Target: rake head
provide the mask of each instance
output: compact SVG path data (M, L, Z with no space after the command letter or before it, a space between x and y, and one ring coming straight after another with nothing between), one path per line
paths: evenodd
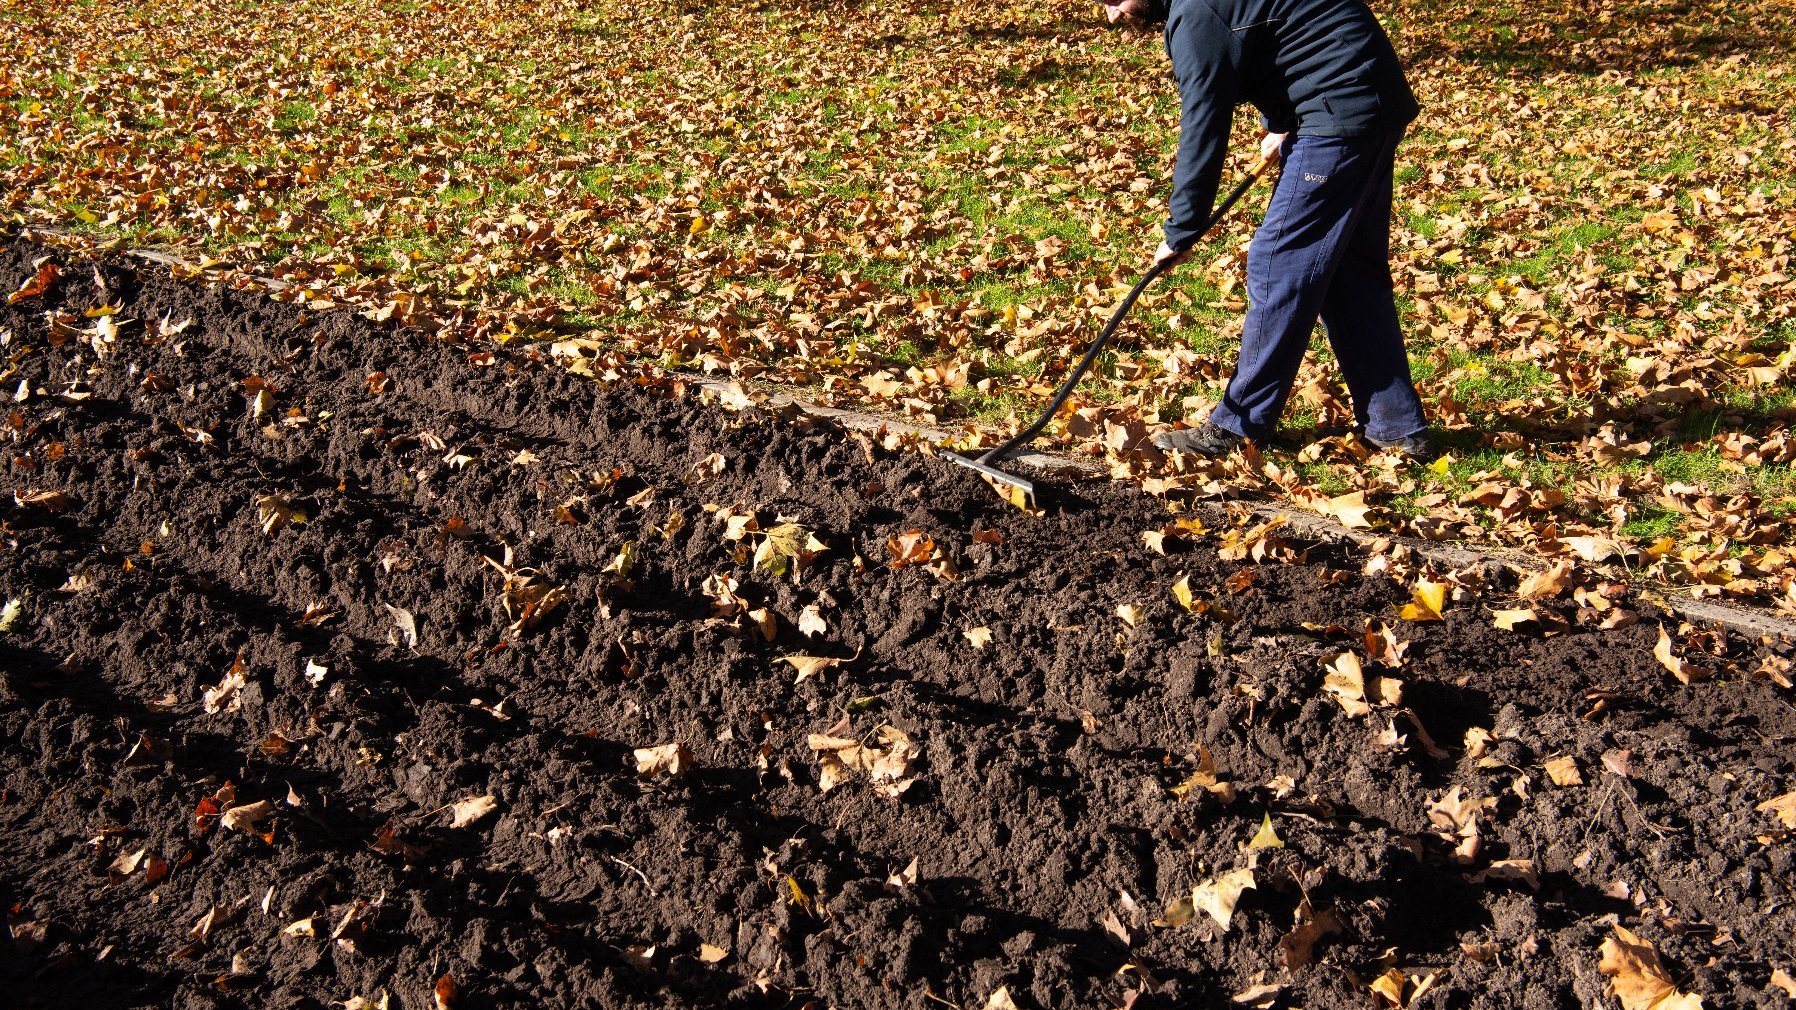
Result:
M951 452L939 452L940 456L951 462L979 473L1005 497L1020 507L1028 507L1034 504L1035 488L1033 482L1006 472L983 462Z

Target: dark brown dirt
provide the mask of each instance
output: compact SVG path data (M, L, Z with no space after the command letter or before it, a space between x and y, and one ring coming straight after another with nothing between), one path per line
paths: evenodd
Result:
M1218 1006L1257 981L1289 983L1283 1007L1376 1007L1366 983L1391 964L1442 976L1414 1006L1551 1008L1599 1004L1598 945L1617 921L1655 942L1678 982L1719 1006L1786 1007L1769 974L1793 966L1793 841L1758 803L1791 789L1796 710L1777 687L1739 675L1684 687L1652 658L1657 622L1543 638L1493 629L1487 604L1458 602L1434 625L1397 621L1404 587L1321 545L1302 564L1223 562L1211 537L1146 552L1139 534L1167 521L1161 504L1109 486L1062 487L1040 517L1014 511L965 473L915 455L869 450L831 426L711 408L627 382L607 390L515 345L482 368L463 347L112 263L69 268L50 293L3 309L10 472L1 507L0 598L21 603L0 644L0 894L11 936L0 936L0 1002L23 1007L328 1007L354 998L429 1008L436 979L452 977L458 1006L982 1007L1001 984L1022 1008L1112 1007L1155 978L1134 1006ZM1352 644L1368 615L1389 619L1410 642L1403 700L1448 755L1379 745L1387 714L1351 719L1322 691L1323 657ZM1175 929L1138 924L1131 949L1102 925L1132 895L1151 919L1198 882L1250 862L1244 847L1268 814L1285 848L1265 850L1226 934L1205 916ZM915 741L914 784L895 800L856 779L823 794L809 733L866 738L889 723ZM829 547L800 578L776 578L739 560L707 503L792 518ZM510 634L497 570L507 551L568 595L538 627ZM1451 789L1494 800L1473 863L1456 865L1427 808ZM1278 944L1303 899L1340 921L1309 965L1286 971ZM959 564L958 581L888 563L888 537L923 529ZM771 643L747 619L715 620L703 582L723 572L779 622ZM105 304L129 321L103 355L47 318ZM228 782L236 805L272 801L258 836L195 815ZM632 748L684 742L696 767L676 779L638 778ZM1198 767L1201 743L1239 796L1169 793ZM47 250L14 242L0 254L0 291L16 291ZM1168 592L1180 574L1239 619L1187 615ZM202 697L240 661L244 684L234 706L208 715ZM264 533L256 501L280 494L308 520ZM490 793L495 812L457 829L445 805ZM844 660L799 684L782 657L800 652ZM1479 873L1513 858L1533 860L1539 885ZM1586 784L1553 786L1542 761L1572 756ZM244 378L277 386L269 412L253 419ZM627 540L638 545L627 585L606 570ZM815 603L828 630L807 640L795 623ZM416 615L417 647L406 647L390 607ZM1602 754L1630 750L1631 778L1604 771ZM1473 726L1495 734L1482 760L1461 742ZM1750 670L1764 647L1732 641L1732 658ZM12 496L66 491L61 511ZM573 524L556 522L555 506L582 494ZM1259 580L1237 595L1223 583L1248 568ZM1145 608L1134 628L1117 617L1119 603ZM887 884L915 858L915 885ZM282 935L309 917L317 936Z

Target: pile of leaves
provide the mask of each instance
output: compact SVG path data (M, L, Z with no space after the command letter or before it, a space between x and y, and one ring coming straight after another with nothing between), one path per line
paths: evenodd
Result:
M101 240L176 247L204 274L228 265L292 285L286 296L322 305L343 302L461 336L545 340L577 372L620 352L670 367L799 385L813 398L963 426L967 442L994 441L1040 404L1148 257L1164 207L1178 103L1158 37L1109 31L1088 4L753 5L711 12L669 2L390 4L332 0L251 10L232 3L67 5L25 0L2 21L0 214ZM1287 445L1194 472L1143 447L1151 429L1203 417L1232 366L1250 214L1239 212L1180 274L1151 295L1053 437L1174 498L1269 495L1363 526L1570 558L1625 576L1796 608L1796 568L1778 530L1795 506L1790 251L1796 189L1775 167L1796 153L1789 108L1796 16L1771 0L1721 6L1555 0L1507 15L1480 4L1380 3L1425 109L1402 151L1393 260L1423 396L1452 443L1452 456L1426 469L1379 456L1340 428L1351 416L1322 340L1300 375ZM1237 127L1237 173L1255 135L1245 111Z

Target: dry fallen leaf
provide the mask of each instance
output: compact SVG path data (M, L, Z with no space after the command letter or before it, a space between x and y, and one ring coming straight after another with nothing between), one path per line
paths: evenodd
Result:
M256 835L261 822L273 815L275 808L271 801L262 800L254 803L232 807L224 811L219 822L228 828Z
M1419 622L1441 621L1447 594L1447 586L1443 583L1438 583L1425 579L1420 579L1412 588L1412 602L1404 605L1400 611L1400 616L1407 620Z
M1501 630L1516 630L1520 625L1537 621L1539 616L1534 609L1500 609L1493 612L1494 625Z
M1538 892L1540 884L1534 861L1530 859L1505 859L1493 861L1487 868L1475 875L1474 879L1480 882L1491 880L1510 881L1522 883Z
M1194 603L1194 595L1190 587L1188 575L1183 575L1171 587L1172 594L1181 607L1187 611L1191 611Z
M1208 748L1201 743L1197 745L1199 757L1198 766L1191 776L1179 784L1171 787L1170 792L1179 799L1185 799L1198 789L1216 796L1225 804L1233 801L1238 793L1233 783L1222 780L1212 754Z
M801 654L778 657L779 661L786 662L793 667L797 675L794 683L801 683L813 676L848 661L844 659Z
M20 489L14 491L14 501L19 508L32 508L54 513L66 510L71 502L66 492L59 490L43 490L35 491Z
M1545 760L1544 767L1550 779L1556 786L1563 787L1582 785L1585 781L1576 762L1569 754Z
M1145 610L1142 606L1134 604L1118 604L1115 610L1116 615L1126 624L1132 628L1137 626L1145 614Z
M1280 937L1279 944L1283 966L1288 970L1294 971L1310 964L1314 959L1314 947L1320 940L1341 931L1341 921L1332 909L1324 908L1315 910L1307 899L1299 902L1295 915L1294 929Z
M237 711L241 705L241 691L246 685L246 668L240 653L220 683L203 691L202 700L204 711L209 714L215 714L221 711Z
M1660 624L1658 639L1652 654L1664 668L1671 673L1680 683L1689 684L1708 679L1708 672L1674 654L1672 641L1664 626Z
M450 808L452 812L451 828L462 828L478 821L494 811L497 806L495 797L490 794L465 798L452 804Z
M1271 1008L1282 1001L1290 986L1282 983L1259 983L1251 986L1247 989L1233 995L1230 1002L1236 1005L1254 1008Z
M1255 888L1254 872L1250 869L1242 868L1226 872L1196 885L1192 892L1192 902L1195 908L1208 914L1217 921L1225 932L1229 928L1236 905L1245 890Z
M1754 809L1758 812L1773 812L1786 828L1796 829L1796 791L1792 791L1763 802L1757 805Z
M874 731L877 742L865 745L854 739L823 734L810 734L807 738L807 746L817 754L820 768L819 790L826 793L845 781L858 776L866 778L878 794L893 799L899 798L916 780L908 774L920 751L908 734L886 723Z
M684 743L672 743L646 748L638 748L633 751L639 777L647 778L661 776L676 778L691 770L694 764L694 757Z
M1349 717L1357 718L1369 714L1374 703L1386 706L1401 704L1403 682L1393 677L1366 677L1356 653L1346 651L1325 659L1324 691L1335 698Z
M1524 600L1536 600L1553 598L1563 594L1570 584L1574 568L1570 562L1561 560L1547 569L1531 573L1521 583L1517 594Z
M884 885L890 890L901 892L916 885L919 877L920 859L914 856L902 870L889 874Z
M978 627L962 632L975 649L982 649L991 642L992 636L990 629L986 627Z
M1161 917L1155 920L1153 924L1157 926L1176 928L1192 920L1196 914L1196 907L1190 894L1184 894L1169 903Z
M1433 973L1428 973L1418 978L1396 967L1392 967L1368 985L1371 991L1379 998L1381 1005L1400 1009L1410 1007L1431 989L1439 977Z
M395 622L395 630L389 633L390 640L396 645L402 640L406 647L413 650L417 648L419 637L416 620L411 611L387 604L382 604Z
M1702 1010L1703 997L1678 991L1661 963L1653 946L1622 926L1614 924L1612 934L1602 942L1599 971L1610 978L1609 993L1619 999L1623 1010Z
M1264 814L1262 824L1247 846L1251 850L1266 848L1283 848L1285 844L1275 831L1268 812Z

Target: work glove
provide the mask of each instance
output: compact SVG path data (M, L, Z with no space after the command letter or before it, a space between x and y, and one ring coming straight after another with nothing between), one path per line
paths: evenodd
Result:
M1176 266L1183 263L1189 258L1190 249L1175 250L1167 242L1162 241L1156 251L1153 264L1158 267L1163 261L1171 260L1171 266Z
M1284 133L1268 133L1262 139L1260 147L1261 157L1273 162L1277 161L1281 155L1282 145L1288 135Z

